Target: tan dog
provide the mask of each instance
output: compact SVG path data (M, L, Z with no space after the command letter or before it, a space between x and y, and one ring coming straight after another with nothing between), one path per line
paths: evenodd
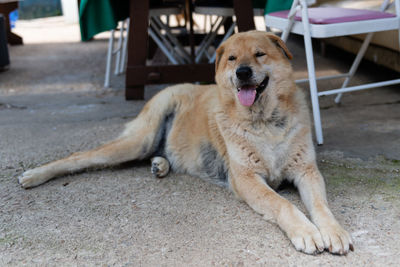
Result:
M152 172L158 177L163 177L171 170L210 179L216 183L228 185L234 192L257 212L269 219L273 219L287 235L297 250L310 254L322 251L326 249L335 254L345 254L353 248L350 236L338 223L329 209L326 198L324 181L316 165L314 148L312 143L308 109L301 91L296 88L288 58L292 56L282 41L272 33L253 31L234 35L217 49L216 74L217 85L198 85L184 84L170 87L160 92L147 103L137 118L128 124L125 130L118 139L91 151L76 153L68 157L25 172L19 179L20 184L25 188L36 186L45 182L56 176L74 172L91 167L102 167L137 159L152 158ZM297 186L304 204L310 213L312 222L297 208L273 190L282 182L284 177Z

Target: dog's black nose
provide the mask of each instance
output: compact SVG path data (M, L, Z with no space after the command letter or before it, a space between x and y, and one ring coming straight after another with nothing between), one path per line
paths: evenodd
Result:
M237 78L243 81L245 81L252 77L252 69L250 67L246 66L240 66L236 71Z

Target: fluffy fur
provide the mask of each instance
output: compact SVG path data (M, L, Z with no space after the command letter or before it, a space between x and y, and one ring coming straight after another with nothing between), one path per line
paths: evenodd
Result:
M76 153L68 157L25 172L19 179L19 183L25 188L37 186L57 176L78 171L87 168L108 166L132 160L151 158L153 163L151 169L156 177L164 177L170 169L209 179L215 183L227 186L257 212L269 219L275 221L286 234L297 250L311 254L320 252L326 249L335 254L344 254L353 249L350 236L338 223L329 209L326 198L324 181L316 165L314 148L312 142L308 109L301 91L296 88L290 63L291 54L281 40L271 33L252 31L233 35L217 49L216 72L216 85L201 85L183 84L169 87L159 93L148 102L136 119L126 125L126 129L119 138L92 151ZM284 178L295 184L299 190L302 199L311 216L311 221L297 208L274 191ZM258 91L254 101L251 97L244 106L239 99L240 91L248 89Z

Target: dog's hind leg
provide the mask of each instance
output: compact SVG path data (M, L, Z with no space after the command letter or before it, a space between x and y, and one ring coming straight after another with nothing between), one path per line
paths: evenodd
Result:
M18 180L22 187L27 188L37 186L57 176L65 174L77 172L88 168L99 167L104 167L114 165L136 159L140 154L143 146L133 138L128 138L127 137L118 139L93 150L75 153L66 158L49 163L40 167L29 170L23 173Z
M118 139L93 150L85 152L75 153L64 159L58 160L34 169L24 172L19 178L19 182L23 188L33 187L41 184L57 176L65 174L72 173L89 168L110 166L133 160L149 158L159 150L163 150L166 144L166 137L174 121L176 103L173 96L181 91L185 92L183 88L175 87L161 92L147 103L136 119L126 125L126 129ZM159 176L165 176L168 172L169 168L164 162Z

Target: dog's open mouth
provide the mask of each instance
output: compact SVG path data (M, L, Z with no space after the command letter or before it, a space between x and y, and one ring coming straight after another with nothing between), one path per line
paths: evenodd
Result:
M263 81L258 85L247 84L240 86L242 87L237 88L238 94L238 98L241 104L245 106L249 107L254 104L254 103L265 89L268 84L269 78L268 74Z

